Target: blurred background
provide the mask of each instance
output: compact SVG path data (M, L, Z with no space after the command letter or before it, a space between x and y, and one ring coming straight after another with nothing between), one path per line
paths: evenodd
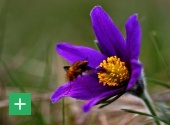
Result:
M125 34L124 23L129 16L134 13L138 13L139 20L142 28L142 41L140 59L144 67L146 77L148 78L147 85L150 93L156 105L160 103L167 106L170 102L170 91L164 87L156 84L155 79L170 85L170 60L169 56L170 40L170 0L120 0L108 1L100 0L96 1L64 0L46 0L0 0L0 125L58 125L62 124L62 101L51 105L50 97L55 89L66 82L63 66L69 64L57 54L55 50L56 43L64 41L74 44L87 46L95 48L94 42L95 38L91 25L90 14L91 9L96 5L101 5L105 11L109 14L124 35ZM151 118L149 118L137 115L126 113L120 110L124 106L130 106L129 108L138 110L147 111L140 100L129 95L125 95L114 103L103 109L94 108L88 113L83 113L80 106L85 102L67 98L65 100L65 121L67 125L126 125L151 124ZM8 116L8 96L9 92L32 92L32 116Z

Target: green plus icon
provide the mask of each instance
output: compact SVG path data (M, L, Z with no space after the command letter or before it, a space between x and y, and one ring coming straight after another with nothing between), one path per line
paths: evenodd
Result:
M10 93L9 96L9 115L31 115L31 94L29 93Z

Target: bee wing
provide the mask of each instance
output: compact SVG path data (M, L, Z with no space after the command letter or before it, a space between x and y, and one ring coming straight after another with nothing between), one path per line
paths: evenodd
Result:
M91 71L95 71L95 68L94 68L87 66L87 72L88 70Z
M71 67L69 66L65 66L63 67L65 71L69 71L67 70Z
M84 72L83 73L84 75L88 75L86 74L90 75L95 74L95 69L88 66L87 65L87 70Z

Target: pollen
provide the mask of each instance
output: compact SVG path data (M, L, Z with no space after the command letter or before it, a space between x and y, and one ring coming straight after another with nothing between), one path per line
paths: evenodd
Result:
M125 62L120 61L120 58L118 58L115 56L110 56L112 57L108 57L107 60L102 60L104 61L100 63L99 67L105 69L102 71L100 71L96 74L98 74L99 81L101 84L102 82L105 87L105 85L112 86L119 86L124 84L126 80L128 80L130 75L128 70L126 66L125 67Z

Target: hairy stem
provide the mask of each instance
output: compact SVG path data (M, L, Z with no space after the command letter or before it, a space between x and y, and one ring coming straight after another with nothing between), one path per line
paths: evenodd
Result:
M146 89L145 89L141 97L142 99L145 103L145 104L149 110L150 112L153 116L157 116L157 115L152 102L150 97L149 96L149 95ZM156 125L161 125L159 120L155 119L154 118Z

